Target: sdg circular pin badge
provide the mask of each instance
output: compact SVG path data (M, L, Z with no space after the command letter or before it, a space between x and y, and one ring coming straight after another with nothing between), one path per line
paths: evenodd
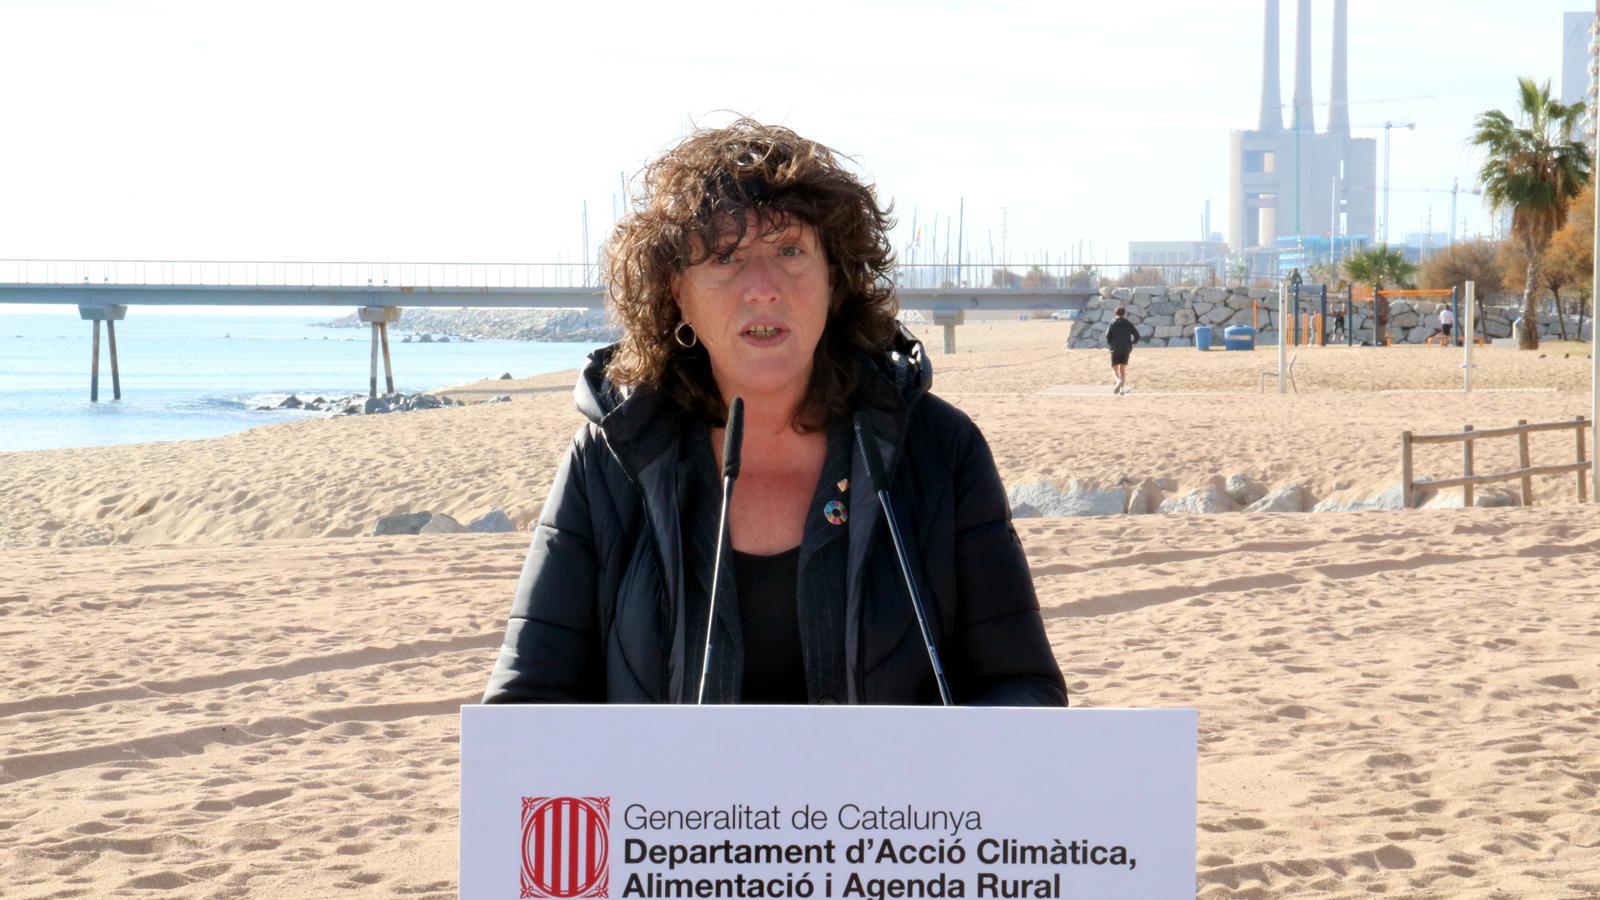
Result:
M844 502L837 500L830 500L823 506L823 513L828 522L834 525L841 525L846 523L848 519L848 512Z

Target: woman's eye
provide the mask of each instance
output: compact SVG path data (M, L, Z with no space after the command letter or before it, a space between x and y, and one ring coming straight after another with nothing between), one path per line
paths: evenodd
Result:
M719 265L727 265L733 263L733 257L731 253L724 253L722 254L717 254L714 258L714 262Z
M797 246L791 246L782 247L779 252L781 256L790 257L797 257L801 255L801 249Z

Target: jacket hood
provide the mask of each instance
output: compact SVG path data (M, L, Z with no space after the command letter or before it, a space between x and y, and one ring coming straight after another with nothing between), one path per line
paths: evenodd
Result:
M609 381L604 370L618 348L617 343L591 352L575 386L574 397L577 409L600 430L613 453L632 477L645 463L671 444L677 429L665 427L682 413L673 402L652 388L620 386ZM857 406L873 416L874 427L882 437L898 436L911 409L932 387L932 368L921 343L901 325L887 350L874 355L858 350L856 356L865 372L857 391Z

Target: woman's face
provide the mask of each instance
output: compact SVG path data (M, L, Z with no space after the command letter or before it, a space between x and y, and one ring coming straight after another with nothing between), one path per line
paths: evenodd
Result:
M674 278L673 288L683 320L691 325L710 356L712 372L724 397L803 391L810 377L814 351L826 325L830 297L828 261L812 226L791 219L783 231L773 231L753 214L747 214L745 238L735 247L730 246L737 229L730 222L723 230L724 242L705 261L687 268Z

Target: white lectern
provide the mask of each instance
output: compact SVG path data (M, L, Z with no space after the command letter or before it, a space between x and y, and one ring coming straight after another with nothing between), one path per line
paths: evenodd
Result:
M460 896L464 898L638 898L642 900L834 900L1017 900L1021 898L1191 898L1195 895L1197 719L1195 710L1099 710L870 707L654 706L467 706L461 712Z

